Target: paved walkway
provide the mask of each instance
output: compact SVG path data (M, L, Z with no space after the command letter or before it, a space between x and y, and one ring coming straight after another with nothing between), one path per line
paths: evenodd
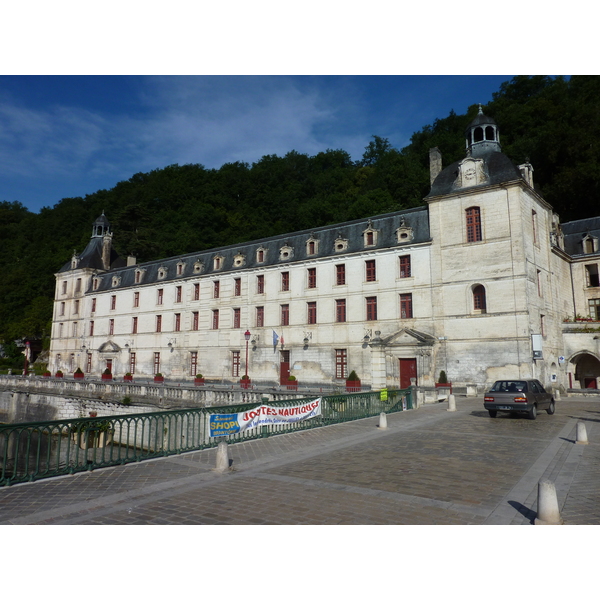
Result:
M447 412L447 402L387 416L388 429L380 430L374 418L228 446L233 468L224 473L215 473L216 449L208 450L0 489L0 524L457 524L530 524L536 515L537 483L542 477L554 481L564 524L600 524L600 400L562 399L553 417L542 412L535 421L503 415L491 420L479 399L457 398L457 412ZM575 445L576 421L585 422L589 445Z

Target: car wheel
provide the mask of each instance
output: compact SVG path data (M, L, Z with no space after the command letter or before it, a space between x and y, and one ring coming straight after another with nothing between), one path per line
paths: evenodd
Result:
M528 418L531 420L535 420L537 416L537 406L534 404L531 409L528 415Z
M547 414L551 415L554 414L555 410L555 402L556 401L552 400L549 405L548 409L546 409Z
M497 415L497 411L495 410L489 410L489 416L492 418L496 418Z

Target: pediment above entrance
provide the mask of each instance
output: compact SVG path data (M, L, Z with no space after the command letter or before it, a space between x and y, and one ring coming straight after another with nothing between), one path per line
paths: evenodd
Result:
M110 353L119 352L121 349L117 344L111 341L108 341L104 343L98 348L98 352L103 353Z
M381 338L381 344L387 346L433 346L437 341L435 337L423 332L409 328L402 328L402 329L388 336Z

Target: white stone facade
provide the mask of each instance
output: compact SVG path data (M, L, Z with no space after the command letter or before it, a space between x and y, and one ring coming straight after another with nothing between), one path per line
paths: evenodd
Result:
M499 151L499 143L491 139L482 150L473 145L472 156L437 174L425 207L138 265L113 263L106 269L110 227L105 219L95 227L90 246L57 274L50 369L71 372L76 368L97 376L108 366L113 375L151 376L158 372L171 379L192 379L197 372L213 382L237 382L246 370L254 383L278 384L293 375L303 384L340 383L354 369L364 384L377 388L408 385L412 376L418 385L433 386L442 369L455 385L486 384L503 377L534 377L551 387L591 386L591 379L600 375L599 333L571 332L576 314L589 315L590 300L600 297L597 272L600 254L589 240L582 257L567 251L556 214L532 187L531 166L513 167ZM533 356L539 341L542 355ZM247 347L244 333L251 333ZM273 332L280 338L275 346Z

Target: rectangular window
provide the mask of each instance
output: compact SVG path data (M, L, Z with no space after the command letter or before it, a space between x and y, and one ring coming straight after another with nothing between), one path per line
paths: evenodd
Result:
M264 308L263 306L259 306L257 307L256 308L256 327L263 327L264 325Z
M468 243L482 241L482 235L480 213L479 207L472 207L466 210L466 219L467 239Z
M182 286L176 286L175 302L179 303L182 302Z
M377 297L366 297L366 321L372 321L377 320Z
M99 286L100 280L96 278L94 278L93 281L93 290L97 290Z
M94 334L94 321L90 321L89 324L89 336L93 336Z
M132 320L132 334L137 334L138 332L138 317L133 317Z
M92 300L91 311L93 314L96 310L96 298L94 298Z
M174 331L178 332L181 331L181 315L180 313L176 313L175 315L174 324Z
M141 279L141 273L140 271L136 271L135 274L135 282L136 284L140 283Z
M257 278L257 293L259 294L263 294L264 292L264 275L258 275Z
M75 369L75 356L74 354L70 354L69 365L69 369L72 373Z
M591 264L585 266L586 270L586 279L588 287L600 287L600 281L598 268L598 264Z
M540 332L542 336L545 336L546 335L545 328L545 315L540 315Z
M411 259L410 255L409 255L399 257L400 267L400 278L407 278L411 277Z
M536 278L537 282L538 296L542 296L542 287L541 272L540 270L536 270Z
M532 210L532 226L533 244L537 244L538 240L537 229L537 215L536 211Z
M129 372L133 375L135 374L136 370L136 354L135 352L131 352L129 356L130 356L129 363Z
M234 281L234 295L237 296L241 296L241 278L235 278Z
M154 352L153 372L154 376L161 372L160 371L160 352Z
M79 278L76 280L75 293L79 293L81 290L81 278Z
M216 280L218 281L214 281L213 286L213 296L215 299L219 298L220 294L220 281Z
M163 289L158 289L157 292L157 303L158 305L162 305L163 303Z
M156 318L156 332L159 333L162 331L162 315L157 315Z
M194 311L193 313L192 311L192 330L197 331L198 331L199 327L199 313L198 311Z
M199 283L195 283L194 286L194 300L199 300L200 298L200 285Z
M114 319L109 319L109 329L108 333L109 335L113 335L114 333Z
M65 302L61 302L60 305L59 316L64 316L65 314L65 308L66 304Z
M192 376L196 376L197 374L197 365L198 355L197 351L191 351L190 354L190 375Z
M346 322L346 299L338 299L334 302L336 302L336 322Z
M316 268L309 268L308 271L308 288L316 288L317 283L316 274Z
M346 349L335 349L336 357L336 379L346 379L348 375L347 366L347 353Z
M177 275L181 275L183 272L183 264L177 264Z
M407 319L413 317L412 300L412 294L400 294L400 319Z
M64 325L65 324L61 323L59 325L59 332L58 337L61 338L63 337L63 331Z
M64 281L62 283L62 294L66 294L67 292L67 283L68 282Z
M240 375L240 351L232 351L232 376L235 377L239 377Z
M239 308L234 308L233 311L233 328L240 328L241 326L241 309Z
M310 241L308 244L308 255L314 255L316 251L316 245L314 241Z
M365 263L365 273L367 282L371 282L376 281L376 264L375 260L366 260Z
M589 313L591 317L594 321L600 321L600 297L595 299L591 299L588 301L589 305Z
M92 361L92 354L88 352L87 354L86 363L86 373L91 373Z
M111 310L115 310L116 308L116 295L112 295L111 297L110 304L110 308Z
M79 312L79 300L75 300L74 305L74 314L78 314Z
M281 325L284 326L288 326L289 324L289 304L283 304L285 305L281 305Z
M216 330L217 329L219 328L219 310L215 308L212 312L212 329Z
M73 337L77 337L78 329L78 323L76 322L73 323L72 331L72 335Z
M308 302L307 305L307 320L308 324L316 324L317 322L317 303L315 302Z
M289 283L290 281L289 276L289 272L282 272L281 275L281 290L284 291L289 291Z
M260 263L264 262L264 252L263 250L259 250L257 253L257 261Z
M344 264L339 264L337 265L336 266L336 284L339 285L346 285L345 266Z
M133 305L134 309L135 308L139 307L139 303L140 293L138 292L134 292Z

